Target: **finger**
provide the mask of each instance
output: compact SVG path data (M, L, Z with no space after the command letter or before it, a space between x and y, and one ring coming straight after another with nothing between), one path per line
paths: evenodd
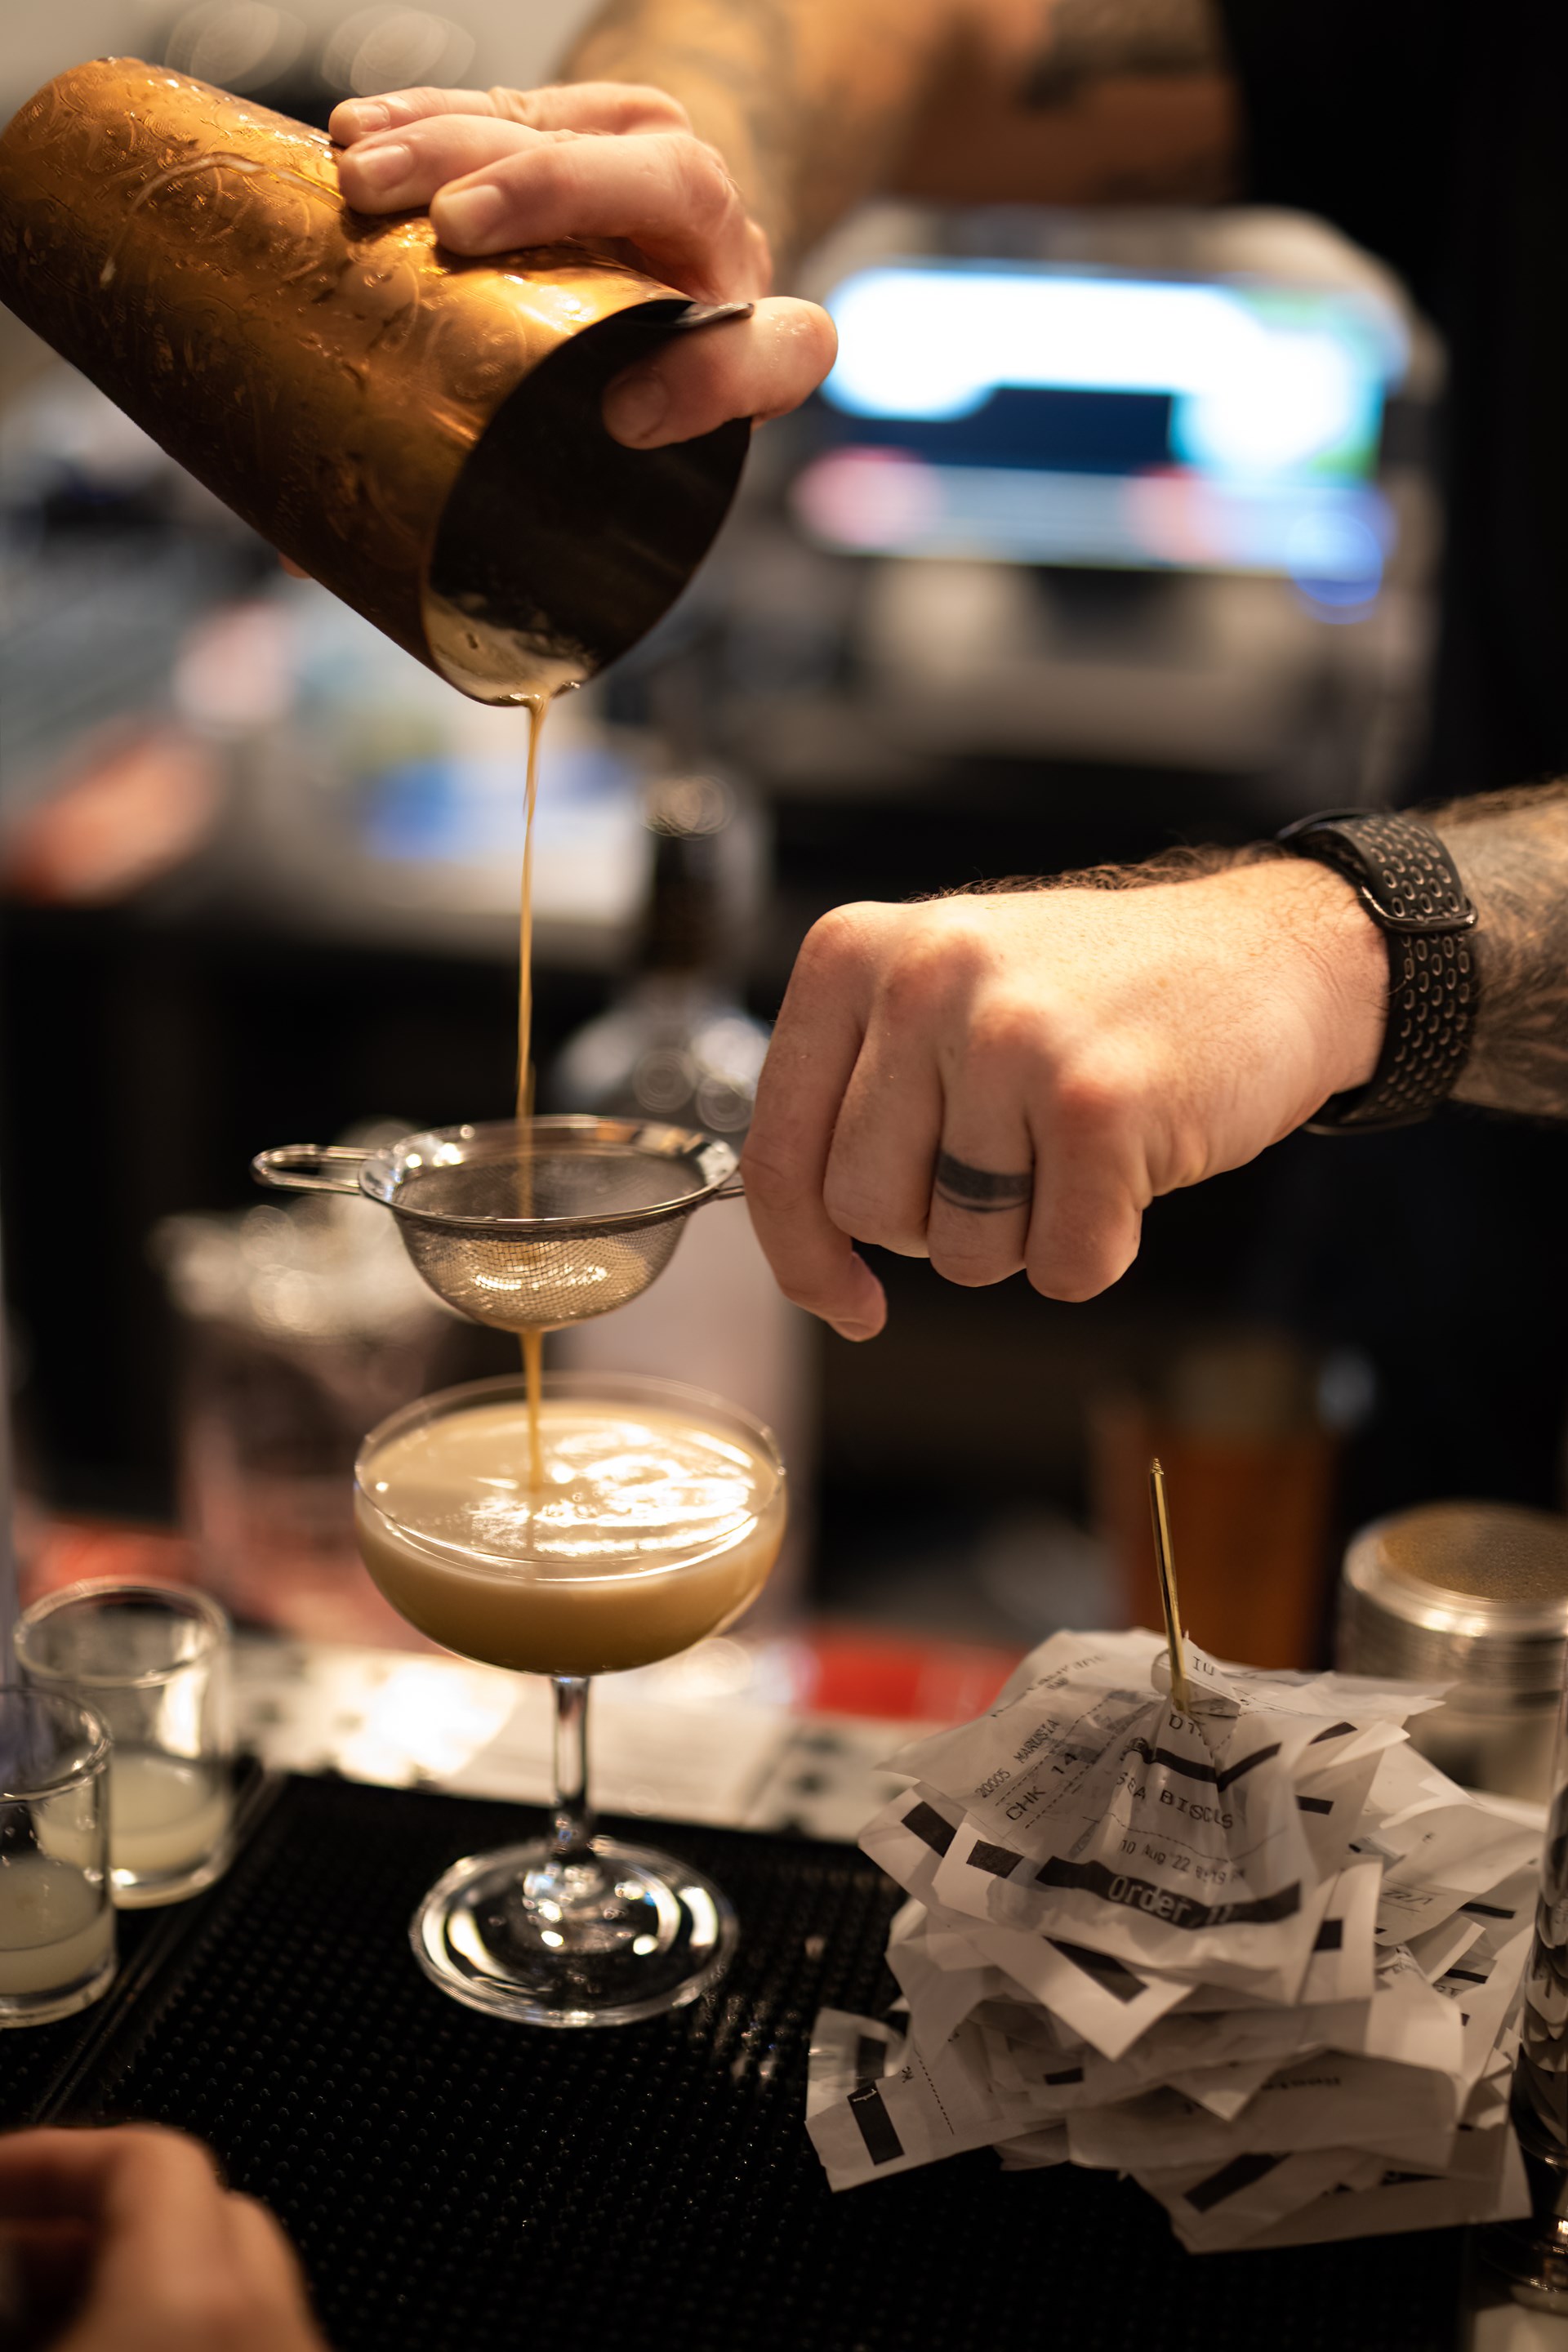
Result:
M965 1286L981 1286L1005 1280L1024 1267L1036 1183L1033 1147L1016 1086L988 1089L979 1076L967 1081L950 1100L934 1171L927 1229L928 1254L936 1271L948 1280Z
M360 140L337 158L339 186L347 202L357 209L380 213L426 205L440 188L565 134L542 132L513 121L471 112L436 115L401 129L387 129Z
M232 2193L226 2200L226 2214L236 2267L263 2305L300 2329L310 2327L310 2305L303 2270L294 2248L270 2211L260 2201Z
M101 2129L40 2128L0 2137L0 2215L7 2217L100 2219L111 2200L155 2195L170 2182L178 2195L188 2196L195 2181L210 2192L217 2189L212 2160L198 2142L153 2126L135 2126Z
M101 2130L43 2130L0 2142L0 2198L9 2213L79 2218L90 2236L82 2328L89 2343L133 2309L141 2318L156 2320L171 2296L196 2295L205 2284L219 2287L230 2255L223 2212L226 2198L206 2149L181 2135L152 2126L129 2126Z
M0 2223L0 2340L5 2340L5 2324L24 2315L29 2326L41 2331L48 2325L48 2341L80 2303L87 2283L95 2242L93 2231L80 2220L72 2218Z
M1073 1188L1053 1194L1042 1184L1046 1205L1032 1222L1024 1261L1031 1286L1042 1295L1059 1301L1079 1303L1096 1297L1122 1277L1136 1259L1141 1241L1142 1213L1126 1191Z
M616 378L606 390L603 414L613 437L633 447L652 448L697 437L736 417L767 422L801 404L834 364L837 336L828 314L813 304L782 297L758 300L750 318L668 338L656 357Z
M656 129L689 129L689 117L676 100L648 85L594 82L518 91L497 86L486 91L417 88L341 101L329 120L330 136L343 147L383 130L403 127L438 115L492 116L540 131L570 130L620 133Z
M512 152L425 197L398 198L399 203L427 201L437 236L454 251L476 257L568 237L624 238L635 242L661 278L704 300L746 299L765 291L765 245L747 217L740 194L715 150L686 133L667 132L618 140L566 131L540 133L512 129ZM417 148L420 131L406 133L411 148Z
M1037 992L1012 997L989 976L983 996L964 1003L959 1030L947 1035L944 1060L947 1097L940 1151L934 1167L928 1216L928 1248L933 1265L945 1278L972 1287L1004 1280L1023 1267L1036 1182L1036 1149L1029 1124L1029 1104L1047 1092L1052 1074L1047 1045L1053 1024L1050 1003Z
M885 1324L886 1302L880 1285L825 1208L823 1186L838 1108L859 1052L867 997L866 952L880 908L841 909L817 925L801 950L760 1079L756 1106L742 1161L748 1207L759 1240L784 1295L826 1319L847 1338L869 1339Z
M1131 1139L1138 1129L1112 1079L1091 1081L1078 1078L1058 1085L1044 1117L1036 1122L1037 1177L1024 1259L1029 1281L1041 1294L1063 1301L1082 1301L1099 1295L1121 1276L1135 1259L1140 1243L1142 1211L1152 1195L1145 1169Z
M822 1187L825 1206L835 1226L858 1238L908 1256L924 1256L933 1170L943 1122L943 1095L930 1034L924 1026L896 1016L883 998L874 1006L866 1039L843 1093Z
M426 86L340 101L329 116L328 131L334 142L345 147L377 132L422 121L431 117L466 115L521 120L503 103L507 96L523 97L523 93L505 93L498 90L447 89Z
M303 2277L294 2249L270 2210L258 2200L233 2191L225 2200L225 2218L237 2259L248 2273L275 2284L284 2284L292 2291Z
M274 2242L270 2223L264 2234L244 2217L247 2202L222 2188L205 2149L174 2135L126 2131L115 2136L131 2145L109 2185L92 2269L90 2293L79 2324L82 2348L121 2344L126 2314L135 2314L142 2331L124 2342L152 2347L161 2340L253 2352L321 2352L300 2294L291 2263Z
M697 259L702 264L691 289L749 295L764 291L769 268L766 247L715 152L684 131L618 141L567 129L539 130L515 121L469 113L439 115L364 137L338 157L340 190L351 206L374 215L428 206L439 236L457 252L483 254L570 236L599 235L638 241L651 261L686 286Z

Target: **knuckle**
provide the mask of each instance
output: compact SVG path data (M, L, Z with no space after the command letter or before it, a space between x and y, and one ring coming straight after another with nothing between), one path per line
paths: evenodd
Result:
M426 159L461 145L463 137L462 118L425 111L409 122L393 126L399 142L407 146L417 158Z
M584 195L583 147L595 143L589 135L570 131L544 131L524 147L500 160L486 176L503 190L513 206L523 208L512 216L525 223L525 235L565 233L559 225L569 220Z
M829 1170L822 1187L823 1206L830 1222L840 1231L855 1238L874 1241L883 1239L889 1222L875 1194L858 1180Z
M1050 1065L1052 1060L1053 1007L1049 999L1038 993L1027 996L1009 992L990 992L971 1016L967 1046L970 1055L990 1063Z
M398 126L412 129L427 120L449 114L446 91L432 86L417 86L388 94L395 98L402 120Z
M823 1185L823 1204L829 1221L844 1234L907 1255L924 1255L927 1218L922 1209L900 1197L892 1188L870 1171L852 1167L838 1169L830 1162Z
M874 909L868 904L845 904L820 917L806 934L796 957L797 967L814 978L835 975L859 962L868 946L868 918Z
M943 1232L939 1238L934 1223L928 1251L932 1267L941 1277L958 1287L987 1287L1008 1278L1021 1268L1025 1261L1019 1252L1002 1253L994 1246L982 1247L967 1244Z
M1137 1255L1142 1223L1127 1203L1103 1199L1071 1209L1037 1242L1032 1234L1026 1264L1029 1283L1040 1295L1066 1303L1083 1303L1102 1294L1121 1277Z
M911 988L923 1002L933 994L967 994L978 988L992 971L993 946L983 927L965 910L956 913L943 908L934 921L921 922L911 929L900 945L890 979L901 986Z
M498 142L498 126L486 116L426 115L406 126L395 126L396 142L406 148L414 158L414 169L405 177L415 178L440 175L444 181L462 177L472 170L505 158L506 147ZM510 135L502 131L500 142Z
M1041 1296L1058 1303L1084 1304L1101 1295L1116 1277L1110 1275L1101 1278L1077 1271L1029 1270L1028 1278L1032 1288Z
M688 132L668 133L668 151L679 202L691 227L700 234L710 233L724 222L737 200L735 186L717 150Z
M893 1024L930 1018L936 1009L963 990L967 977L967 959L962 951L954 956L942 940L919 930L900 943L889 959L881 978L880 995L883 1011Z
M1055 1121L1068 1141L1092 1145L1104 1143L1131 1119L1135 1108L1135 1096L1122 1074L1112 1066L1089 1066L1080 1063L1055 1074L1052 1085L1052 1107Z
M742 1150L741 1166L743 1187L748 1201L767 1210L782 1210L797 1203L803 1191L800 1171L788 1153L780 1150L765 1140L756 1140L754 1129Z
M991 902L983 897L963 895L938 901L926 909L929 930L942 940L949 952L972 956L976 962L989 966L995 957L995 934Z
M1081 1246L1058 1250L1041 1260L1026 1260L1026 1274L1031 1287L1042 1296L1061 1303L1082 1304L1100 1295L1113 1283L1121 1268L1111 1268L1101 1254Z
M628 118L634 118L645 125L656 125L690 133L690 117L683 105L668 93L654 85L631 83L617 86L617 94Z

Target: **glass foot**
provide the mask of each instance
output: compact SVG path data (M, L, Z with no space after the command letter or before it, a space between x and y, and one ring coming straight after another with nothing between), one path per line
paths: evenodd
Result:
M616 2026L653 2017L690 2001L720 1978L733 1953L739 1929L725 1895L700 1874L668 1855L596 1836L588 1855L563 1864L543 1840L459 1861L429 1891L410 1926L412 1948L427 1975L453 1997L479 2011L531 2023L568 2027Z

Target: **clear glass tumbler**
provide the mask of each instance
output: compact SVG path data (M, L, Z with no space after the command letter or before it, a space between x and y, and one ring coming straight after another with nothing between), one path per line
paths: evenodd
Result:
M26 1612L16 1631L16 1652L25 1681L34 1688L68 1694L89 1704L105 1723L112 1744L110 1774L110 1847L113 1900L123 1907L147 1907L184 1899L210 1885L226 1870L232 1853L231 1734L228 1682L229 1626L224 1612L208 1595L179 1588L105 1581L79 1583L44 1597Z
M12 1685L0 1685L0 2028L45 2023L68 2016L100 1998L113 1979L116 1962L115 1931L109 1881L107 1780L110 1741L96 1713L68 1697Z
M533 1842L458 1862L429 1892L411 1927L415 1954L435 1982L467 2005L530 2023L566 2027L614 2026L653 2016L693 2000L722 1973L737 1941L736 1916L720 1888L675 1857L595 1833L587 1782L586 1721L590 1677L669 1656L730 1624L757 1596L777 1556L786 1520L784 1469L769 1431L741 1410L675 1381L591 1373L546 1375L534 1430L521 1378L476 1382L427 1398L389 1419L365 1439L355 1471L355 1514L363 1556L381 1591L418 1629L463 1656L550 1677L555 1699L555 1798L550 1832Z

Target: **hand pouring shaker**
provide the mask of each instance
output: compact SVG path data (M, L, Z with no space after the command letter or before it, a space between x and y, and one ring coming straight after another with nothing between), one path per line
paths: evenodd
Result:
M110 58L63 73L24 105L0 138L0 297L180 462L281 551L413 654L478 700L512 702L587 677L632 644L666 612L710 544L734 492L749 435L743 421L657 453L623 448L603 428L600 398L608 381L670 332L735 314L746 307L701 308L595 247L570 242L475 261L447 254L424 214L373 217L350 211L339 193L331 142L312 129L184 76L132 59Z

